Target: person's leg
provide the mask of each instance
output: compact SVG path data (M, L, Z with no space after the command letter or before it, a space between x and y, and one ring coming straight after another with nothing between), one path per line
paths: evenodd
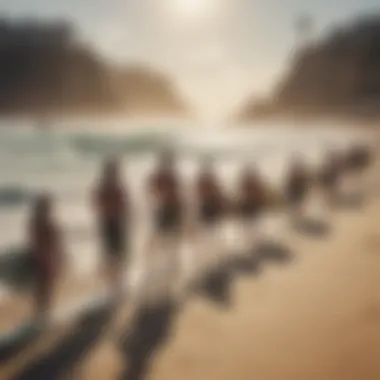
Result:
M108 286L112 293L117 295L121 294L123 287L123 280L122 276L123 272L123 265L124 243L123 245L124 237L124 232L122 229L122 227L115 223L110 223L107 229L106 244L106 250L105 254L106 258L106 279Z
M52 296L53 290L53 282L48 274L41 271L38 275L36 280L35 289L35 318L41 322L45 322L49 315L51 307Z

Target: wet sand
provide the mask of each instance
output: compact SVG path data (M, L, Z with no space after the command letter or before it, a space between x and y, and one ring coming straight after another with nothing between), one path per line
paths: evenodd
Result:
M251 273L233 271L229 292L220 283L213 287L220 290L218 299L212 289L207 292L187 294L186 303L178 305L163 304L135 313L138 309L127 302L111 315L103 312L82 321L70 322L51 331L0 365L0 379L122 379L133 380L146 378L156 380L184 379L295 380L378 380L380 376L380 277L380 233L378 226L380 219L380 200L376 184L371 199L361 208L342 208L334 211L329 219L330 233L326 236L290 229L286 237L290 249L289 253L261 252L260 259L253 262Z

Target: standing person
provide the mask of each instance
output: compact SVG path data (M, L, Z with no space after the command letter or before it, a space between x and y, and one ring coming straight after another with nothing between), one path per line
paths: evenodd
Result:
M101 179L95 191L95 207L102 244L106 276L109 286L115 294L121 295L123 284L123 261L126 248L126 242L128 215L128 198L122 182L119 162L114 159L110 159L105 163Z
M338 193L341 176L343 174L343 170L342 163L340 158L336 152L331 152L327 155L327 159L323 167L319 177L319 182L323 192L326 196L328 201L330 204L336 200Z
M181 246L185 219L183 198L180 187L180 180L174 164L174 156L172 152L168 151L164 151L159 159L159 163L158 167L149 180L148 185L148 192L152 200L153 212L153 230L151 238L148 245L148 253L158 246L165 251L165 257L160 255L158 258L165 263L165 270L170 272L165 277L166 286L169 293L171 293L177 282L181 273ZM157 264L156 257L149 257L150 270L153 263Z
M53 216L53 208L51 198L47 195L42 195L35 202L29 226L29 245L31 257L35 271L36 278L34 299L35 301L35 316L38 321L45 322L51 309L53 296L58 277L63 261L63 248L61 242L61 234Z
M196 250L201 253L197 258L197 262L201 268L197 269L197 277L205 270L209 269L210 265L220 264L215 262L216 259L221 260L220 251L220 242L222 241L221 230L221 224L225 219L229 210L229 203L213 170L212 165L209 161L205 161L195 182L196 189L196 204L197 202L195 222L198 228L196 239L199 244Z
M262 181L257 174L257 173L249 168L245 168L243 171L240 179L239 190L237 205L237 212L240 217L245 221L251 221L255 219L262 211L265 206L267 198L266 190Z
M240 174L237 191L237 197L235 207L235 213L242 236L241 240L243 244L243 252L251 253L253 245L258 234L258 223L257 225L258 218L269 204L270 194L268 194L268 190L259 176L257 172L249 167L245 167Z
M198 217L201 222L206 225L213 225L221 220L225 214L228 207L227 200L221 188L209 162L205 162L202 168L199 176L196 182L196 190L199 207Z
M290 172L288 178L286 186L286 195L287 201L292 211L299 217L302 212L302 208L308 194L310 183L310 178L308 173L306 169L299 159L295 158L292 163L290 168Z

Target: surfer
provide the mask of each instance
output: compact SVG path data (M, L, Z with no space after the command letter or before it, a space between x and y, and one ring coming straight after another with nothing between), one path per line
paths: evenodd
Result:
M263 184L256 171L255 171L250 168L246 167L243 171L241 175L239 187L239 191L237 203L237 213L242 219L246 221L250 221L256 218L262 211L265 206L266 200L266 192Z
M110 288L117 294L121 294L123 283L123 267L124 255L127 249L128 209L128 198L121 178L119 162L114 159L110 159L104 165L102 176L96 189L94 198L99 230L102 243L106 276Z
M148 192L152 201L153 211L153 230L151 238L148 244L148 253L158 246L161 246L165 252L165 257L159 256L166 263L165 268L170 271L166 279L169 293L171 292L172 286L177 280L181 270L180 246L182 241L182 235L184 228L184 203L182 197L180 186L181 186L179 177L175 167L174 156L171 151L163 151L159 160L158 167L149 180L148 185ZM153 258L148 260L152 263Z
M45 320L51 308L52 300L59 273L62 268L63 258L63 249L61 241L61 234L53 215L52 199L47 195L42 195L36 201L33 210L29 226L29 246L36 277L35 288L35 313L37 320Z
M205 162L202 168L196 183L197 187L197 195L199 207L198 218L204 225L214 225L222 219L227 210L227 201L209 162Z
M294 158L290 168L290 172L288 177L285 191L288 204L291 208L296 214L300 214L304 202L307 196L308 190L309 190L310 180L309 174L304 166L298 158Z

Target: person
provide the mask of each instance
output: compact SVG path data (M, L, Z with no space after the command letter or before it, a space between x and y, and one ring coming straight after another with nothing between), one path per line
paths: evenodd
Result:
M264 185L259 177L256 172L251 169L247 167L243 171L241 175L239 187L239 193L237 203L237 214L245 221L250 221L256 218L265 206L266 200L266 193Z
M158 167L148 180L148 192L153 210L153 230L147 248L149 255L157 246L161 246L165 252L165 257L159 256L160 261L165 262L165 270L169 271L165 276L167 294L170 298L172 291L177 283L181 270L181 258L180 245L181 245L185 222L185 207L181 190L181 185L180 180L175 168L175 161L174 154L169 150L165 150L160 155ZM148 263L150 268L157 261L157 256L149 256Z
M301 162L296 156L291 164L290 171L285 190L287 201L289 205L298 216L302 210L302 206L306 198L309 188L310 182L310 178L308 173L306 169Z
M53 217L53 208L51 198L46 194L38 197L34 205L31 219L29 223L29 245L30 253L35 273L35 293L34 298L35 302L35 316L38 321L45 322L51 309L53 296L58 277L63 263L63 249L59 227Z
M323 166L320 174L318 179L322 190L327 196L329 203L333 202L336 198L340 179L343 173L343 168L341 160L337 153L332 151L333 152L328 153L327 158Z
M197 188L196 191L199 205L198 218L204 225L214 225L222 219L227 210L227 200L223 193L221 188L209 162L205 162L196 183Z
M103 171L100 181L95 190L95 206L103 251L106 276L109 288L117 295L121 295L123 284L123 261L127 243L126 238L128 225L127 224L129 218L128 211L129 211L127 194L121 179L120 168L119 162L115 159L110 159L104 164Z
M195 214L193 220L194 229L193 230L193 246L196 246L196 251L198 254L193 255L194 264L192 269L195 269L196 275L193 279L193 283L197 283L206 271L209 271L223 263L225 259L225 255L224 248L220 246L223 239L222 224L226 219L227 215L230 210L230 203L223 191L213 168L211 160L207 159L202 164L200 171L195 181Z

